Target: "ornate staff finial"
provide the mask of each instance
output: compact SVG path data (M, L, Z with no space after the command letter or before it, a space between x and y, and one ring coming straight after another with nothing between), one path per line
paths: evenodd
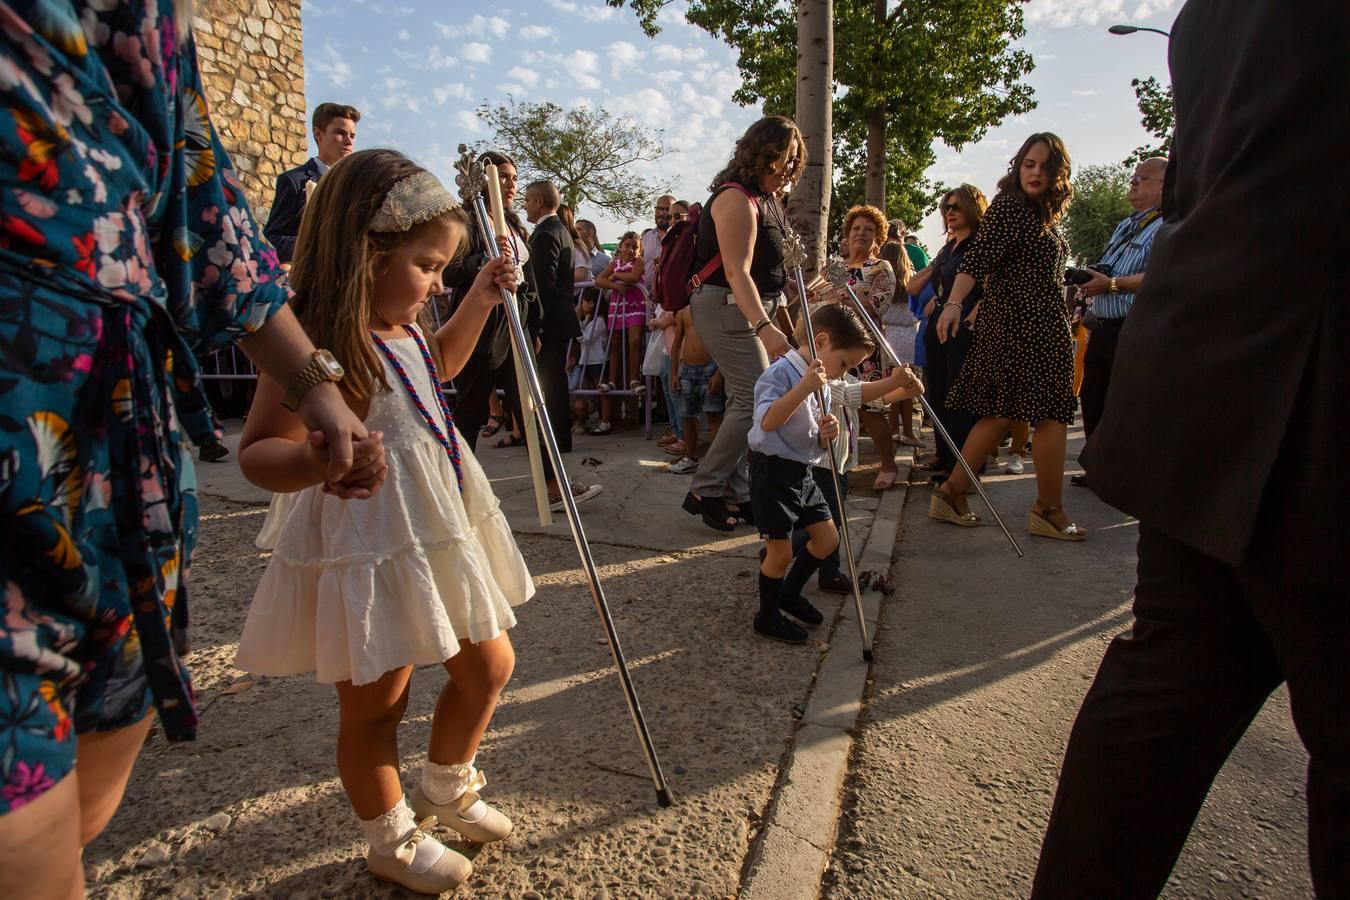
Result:
M460 156L455 168L459 174L455 177L455 182L459 190L460 196L465 206L470 207L475 197L481 195L486 186L486 175L484 167L478 157L465 143L458 146Z
M789 270L804 268L807 260L807 252L804 244L800 236L790 223L784 222L784 236L783 247L785 263Z
M842 259L838 257L833 257L827 264L824 275L827 280L836 285L842 285L846 283L849 277L847 266Z

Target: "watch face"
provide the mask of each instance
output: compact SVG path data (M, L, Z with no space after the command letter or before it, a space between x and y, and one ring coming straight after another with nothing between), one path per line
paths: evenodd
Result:
M343 368L330 351L325 349L317 351L315 359L321 366L324 372L324 376L334 380L342 378L345 373Z

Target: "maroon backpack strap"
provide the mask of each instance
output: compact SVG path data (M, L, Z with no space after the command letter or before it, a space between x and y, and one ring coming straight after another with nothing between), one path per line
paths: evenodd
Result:
M706 265L690 279L689 284L691 292L698 289L705 280L722 268L722 258L720 252L713 256ZM761 214L759 203L753 193L741 184L734 182L727 182L722 185L722 189L733 188L742 193L750 202L755 212L757 222ZM711 216L711 202L707 213Z

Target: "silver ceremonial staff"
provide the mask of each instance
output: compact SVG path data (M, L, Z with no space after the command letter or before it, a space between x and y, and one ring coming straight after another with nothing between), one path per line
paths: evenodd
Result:
M941 438L947 445L969 478L1012 546L1019 558L1024 558L1024 553L995 508L977 476L962 456L961 448L957 447L925 396L920 394L918 398ZM848 282L846 273L840 273L837 261L826 268L831 282L836 282L844 287L850 300L870 331L878 346L884 350L896 366L904 365Z
M534 402L539 426L560 492L569 524L589 585L591 594L622 684L629 711L653 780L659 805L666 808L672 804L672 798L650 736L610 612L565 470L561 453L551 426L531 348L522 324L514 296L503 288L501 294L510 329L514 352L522 363L528 390ZM483 198L486 182L485 170L477 155L461 144L456 182L465 203L473 205L482 238L492 259L500 256L494 228Z
M827 446L830 468L839 514L841 547L847 559L861 640L864 660L870 662L873 658L872 646L868 634L855 559L853 551L844 494L841 489L837 457L834 441L829 440ZM803 269L806 259L805 246L800 236L789 226L785 226L784 260L794 274L808 347L813 359L817 357L817 351L806 292ZM823 390L818 389L815 396L824 413L830 413Z

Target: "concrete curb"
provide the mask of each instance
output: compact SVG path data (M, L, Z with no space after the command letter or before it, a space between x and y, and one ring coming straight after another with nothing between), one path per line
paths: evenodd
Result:
M745 900L817 900L835 840L842 801L842 791L852 744L852 733L859 716L870 664L864 661L853 599L845 598L835 619L830 648L822 662L784 763L779 783L770 802L767 820L757 839L739 896ZM888 573L909 486L883 492L866 545L858 561L858 569ZM882 596L878 590L869 590L862 594L864 612L873 642Z

